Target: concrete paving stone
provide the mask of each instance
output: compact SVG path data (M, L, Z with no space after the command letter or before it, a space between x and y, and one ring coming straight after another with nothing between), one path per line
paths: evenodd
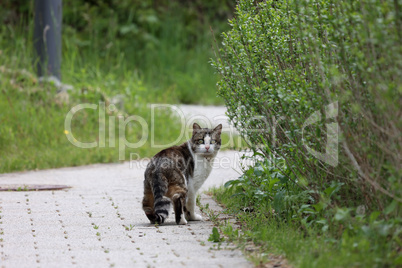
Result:
M57 191L38 191L0 192L0 267L14 268L37 267L154 267L252 267L251 263L247 261L239 250L222 249L218 250L210 249L215 245L207 240L214 225L205 216L203 221L191 222L183 226L175 225L173 212L169 217L165 225L157 227L149 223L141 208L143 189L143 176L145 165L126 162L119 164L99 164L80 167L13 173L0 175L0 184L62 184L72 186L70 189ZM212 186L220 185L230 179L237 178L239 168L234 162L240 157L231 151L221 151L216 158L228 158L233 165L229 167L215 168L201 190L206 190ZM208 199L208 203L214 202Z

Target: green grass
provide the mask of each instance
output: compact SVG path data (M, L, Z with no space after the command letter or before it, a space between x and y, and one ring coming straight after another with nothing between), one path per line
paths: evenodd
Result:
M213 56L212 45L212 37L207 28L198 36L198 40L195 45L188 47L188 37L184 35L183 25L173 19L164 23L161 30L162 34L158 40L149 40L144 47L141 42L125 38L115 38L119 29L111 27L108 33L102 35L94 29L90 36L80 35L68 27L63 32L63 62L62 66L63 80L67 83L79 84L83 82L102 88L112 95L120 94L129 90L134 93L129 86L140 80L147 91L140 93L145 99L169 103L223 104L223 101L216 95L216 84L218 80L218 76L210 65L210 60ZM126 82L121 84L121 80Z
M218 80L218 76L210 65L209 61L213 56L211 45L212 43L212 36L208 33L206 28L204 35L200 35L199 40L195 46L191 48L186 48L186 40L181 40L186 37L181 34L183 25L177 23L171 22L164 25L162 30L163 34L160 39L156 48L148 48L136 55L137 61L140 65L140 74L144 79L145 83L151 88L157 92L169 92L172 96L175 102L183 103L220 104L224 103L221 99L217 97L216 88L216 84Z
M139 48L133 40L114 38L116 29L110 28L110 33L101 33L94 31L88 36L81 36L67 26L63 28L62 63L61 74L63 83L70 84L75 88L69 94L69 102L60 101L56 95L56 89L52 84L38 84L33 67L32 21L25 25L12 26L0 25L0 173L36 169L42 169L100 163L117 162L123 158L128 161L132 152L134 159L151 156L161 149L151 145L152 140L161 145L174 142L180 135L181 126L179 121L167 112L158 110L154 119L151 118L150 103L186 103L217 104L221 103L215 93L217 77L210 66L209 59L212 55L208 35L203 36L194 47L188 48L174 21L163 25L163 35L157 43L150 42L147 47ZM116 97L122 100L120 110L113 112L106 110L105 121L105 146L87 149L78 148L67 140L64 125L66 115L71 108L81 103L89 103L98 105L96 110L87 109L81 110L74 116L72 127L73 135L77 141L84 142L103 141L99 134L99 105L105 101L107 109L109 101ZM144 145L137 148L125 148L124 152L118 150L123 141L118 138L124 131L119 130L119 113L126 117L134 115L143 118L149 135ZM136 143L142 139L142 126L137 122L131 122L125 129L125 135L129 142ZM109 120L114 121L114 126L109 126ZM153 120L155 128L151 129Z
M303 227L296 222L280 220L272 216L272 213L261 204L255 206L253 212L244 212L241 207L241 203L238 198L222 187L217 189L212 190L214 197L227 208L227 212L235 216L237 220L241 225L242 232L239 237L238 232L228 223L220 225L221 233L225 234L226 238L235 242L243 249L251 243L257 246L257 251L251 252L244 251L248 256L257 266L269 262L269 254L283 255L294 267L396 267L401 264L402 258L398 257L397 248L393 247L391 243L387 243L388 239L379 238L378 234L374 233L369 237L358 234L345 233L337 239L330 235L311 228Z
M69 102L63 102L57 99L55 86L48 84L39 84L32 68L32 51L31 32L25 35L22 30L3 26L0 29L0 60L1 64L0 73L0 148L1 154L0 173L25 170L53 168L57 167L82 165L94 163L117 162L121 159L130 160L130 153L135 153L134 158L151 156L161 149L151 147L151 137L160 144L166 144L175 140L179 137L181 125L168 112L158 111L154 119L155 131L151 133L151 111L148 103L156 103L173 102L172 97L167 93L158 93L150 91L136 75L122 64L118 67L116 60L108 67L115 70L111 73L100 68L101 60L86 61L80 55L80 49L67 48L63 57L63 65L62 72L63 82L72 84L75 89L69 92ZM106 111L105 120L105 147L99 147L87 149L78 148L69 142L66 137L64 124L66 115L71 108L81 103L89 103L98 105L96 110L86 109L78 111L72 121L72 131L76 140L83 142L99 141L99 106L103 101L107 104L110 99L118 94L124 103L121 110L113 112ZM136 115L142 118L149 124L146 128L149 134L145 144L137 148L125 148L125 152L119 151L119 145L123 144L119 138L119 133L124 134L119 128L118 114L126 116ZM128 141L134 143L139 141L142 136L142 128L138 123L134 122L127 125L125 129L125 135ZM109 122L112 118L115 126L109 126ZM110 133L114 133L114 137L110 138L109 142Z
M119 129L118 113L109 113L106 109L105 120L105 148L98 147L86 149L80 148L69 142L66 136L64 124L67 112L74 106L81 103L89 103L98 104L103 101L105 96L94 90L89 90L84 94L78 93L70 94L69 104L60 103L56 98L56 89L51 85L40 85L34 80L18 73L8 73L0 71L1 86L0 111L0 136L1 160L0 173L23 170L41 169L68 166L74 166L95 163L118 162L122 157L126 160L130 160L130 153L135 153L134 159L150 156L161 149L151 147L151 124L146 127L149 137L144 145L137 148L125 148L119 152L119 146L125 140L119 140L119 133L124 134L129 142L136 143L142 138L142 126L135 122L126 126L125 131ZM89 109L79 110L72 119L72 131L75 139L81 142L99 142L99 107L95 110ZM161 144L165 144L173 141L179 136L180 126L172 116L165 112L159 112L155 118L156 130L154 134L154 140ZM130 115L137 115L143 118L147 122L151 122L150 110L145 103L139 103L135 106L126 104L125 111ZM109 125L110 120L116 123L114 127ZM110 133L114 134L114 138L110 139Z

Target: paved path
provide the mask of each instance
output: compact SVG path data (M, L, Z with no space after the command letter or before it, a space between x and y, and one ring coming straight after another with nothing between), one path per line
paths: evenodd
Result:
M212 243L207 241L213 225L206 219L201 222L191 222L184 226L177 226L171 214L167 224L158 228L149 224L141 208L143 175L146 161L121 164L100 164L81 167L5 174L0 174L0 185L9 184L65 184L73 187L71 189L58 191L40 191L0 192L0 267L161 267L248 267L252 266L238 250L212 250ZM222 151L217 156L218 164L204 186L204 190L213 185L218 185L239 175L233 168L238 163L238 157L233 151Z

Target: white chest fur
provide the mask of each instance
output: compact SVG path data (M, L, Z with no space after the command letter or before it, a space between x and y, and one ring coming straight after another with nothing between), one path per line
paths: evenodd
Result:
M211 173L214 160L216 153L209 155L206 157L201 154L197 154L193 153L191 149L190 144L187 144L194 160L194 169L193 176L189 178L187 187L188 189L187 201L186 206L190 214L186 217L190 220L202 220L202 216L195 213L196 196L198 191L201 187L210 174Z
M215 155L206 157L203 155L195 154L191 153L194 159L194 171L193 175L190 179L189 181L190 191L193 190L191 191L197 192L208 177L211 173Z
M208 177L210 174L212 170L212 166L214 159L215 158L206 158L203 156L195 155L194 158L194 172L192 180L193 180L193 186L196 193Z

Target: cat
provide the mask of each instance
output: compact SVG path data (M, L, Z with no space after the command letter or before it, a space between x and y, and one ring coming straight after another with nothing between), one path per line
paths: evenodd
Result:
M165 149L155 155L147 166L144 176L144 197L142 203L143 209L147 217L152 224L163 224L168 216L171 204L173 203L176 224L186 225L188 220L193 221L198 221L202 220L202 216L195 213L195 209L197 192L208 177L212 169L213 161L221 146L221 141L222 123L213 129L201 128L197 123L193 123L193 129L192 138L183 144Z

